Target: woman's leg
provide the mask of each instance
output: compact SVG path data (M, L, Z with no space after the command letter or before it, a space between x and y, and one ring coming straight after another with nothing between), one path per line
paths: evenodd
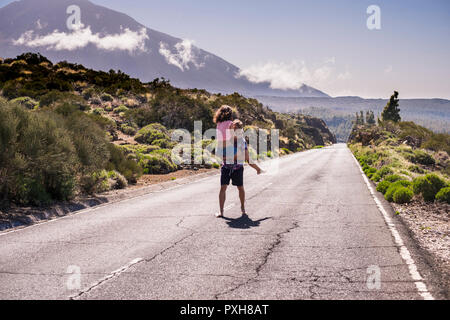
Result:
M243 186L238 186L240 187L237 187L239 192L239 196L241 204L241 210L242 214L246 214L245 205L245 190Z

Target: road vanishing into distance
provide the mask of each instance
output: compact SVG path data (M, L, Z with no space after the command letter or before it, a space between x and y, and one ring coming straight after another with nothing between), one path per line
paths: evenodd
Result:
M0 234L0 299L424 299L438 298L438 290L431 279L433 275L405 230L381 199L385 212L379 207L349 149L343 144L299 153L262 164L267 172L258 177L253 169L246 167L245 180L248 216L241 216L237 190L229 186L225 219L214 218L218 205L219 176L215 175L142 196L94 208L75 214L29 227Z

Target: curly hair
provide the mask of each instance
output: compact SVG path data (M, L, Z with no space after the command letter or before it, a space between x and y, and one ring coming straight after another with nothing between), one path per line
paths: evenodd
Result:
M233 119L233 111L231 107L227 105L222 105L216 112L214 118L214 123L216 123L216 124L221 122L230 121Z
M243 129L243 124L241 120L237 119L233 121L233 127L236 129Z

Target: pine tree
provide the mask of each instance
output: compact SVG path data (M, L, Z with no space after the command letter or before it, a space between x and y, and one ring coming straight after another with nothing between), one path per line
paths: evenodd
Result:
M392 121L397 122L401 121L400 111L399 106L398 92L394 90L394 93L385 107L381 115L383 121Z
M376 123L375 119L374 112L370 110L371 111L367 111L366 116L366 120L367 124L372 125L374 125Z
M361 109L360 114L360 121L361 123L360 124L364 125L365 123L364 117L364 113Z

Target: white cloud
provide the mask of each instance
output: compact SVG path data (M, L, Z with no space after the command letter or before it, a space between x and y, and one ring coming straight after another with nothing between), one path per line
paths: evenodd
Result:
M334 70L333 66L335 62L335 58L330 58L325 60L324 64L314 68L308 67L304 61L293 61L289 63L281 62L270 62L263 64L257 64L241 70L236 76L239 77L245 77L250 81L256 83L269 82L272 89L290 90L295 90L300 88L305 83L312 86L322 87L326 83L330 81Z
M325 60L325 64L332 63L330 64L335 64L336 60L336 58L334 57L329 57L331 58L326 58Z
M145 27L138 31L132 31L126 27L120 34L107 34L103 36L98 33L92 33L90 26L85 27L82 24L80 27L71 32L60 32L56 29L50 34L42 36L34 35L34 31L28 31L21 35L17 40L13 40L14 45L24 45L30 47L45 47L49 50L67 50L71 51L83 48L90 44L94 44L97 48L111 51L116 50L123 50L131 53L135 51L146 51L145 44L145 40L149 39Z
M39 18L36 22L37 29L43 29L43 26Z
M390 73L394 70L393 69L392 65L389 65L384 71L384 73Z
M344 72L346 73L340 73L337 78L340 80L348 80L352 79L352 76L350 72L348 71Z
M263 64L257 64L241 70L237 76L240 77L246 77L249 81L254 83L269 82L272 89L281 89L285 90L292 89L298 89L311 78L311 74L303 61L294 61L290 63L278 62L270 62Z
M204 66L204 63L200 63L197 61L197 57L195 53L197 49L193 46L193 42L187 39L177 43L174 47L175 51L173 53L170 49L168 43L160 42L159 52L165 59L167 63L178 67L181 71L190 70L190 64L194 65L198 69Z
M322 82L328 80L332 74L333 68L327 65L325 65L316 69L313 74L313 78L317 80L315 81L319 81Z

